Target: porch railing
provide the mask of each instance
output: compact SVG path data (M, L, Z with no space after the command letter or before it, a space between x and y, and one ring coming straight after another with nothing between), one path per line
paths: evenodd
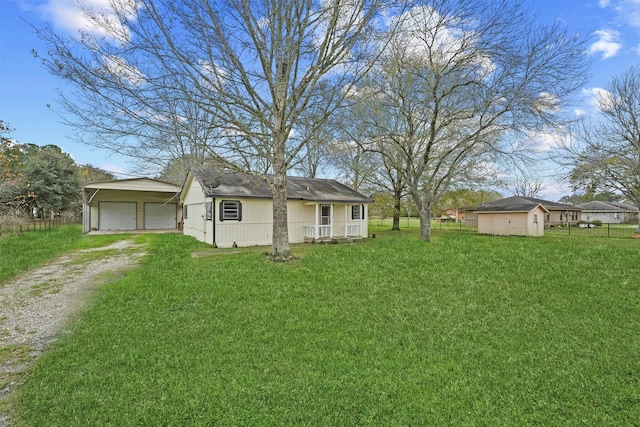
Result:
M331 225L303 225L304 233L304 238L328 238L335 237L331 235ZM360 236L362 228L361 229L361 224L346 224L346 236ZM341 236L343 232L339 231L335 234Z
M303 225L304 231L304 237L309 238L318 238L331 237L331 225Z
M360 236L361 234L361 224L347 224L347 235L350 236Z

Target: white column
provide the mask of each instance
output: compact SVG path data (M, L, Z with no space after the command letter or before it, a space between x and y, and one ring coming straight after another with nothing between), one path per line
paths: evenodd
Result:
M333 238L334 236L334 206L333 202L330 206L330 238Z
M314 238L318 240L319 234L319 225L320 207L319 203L315 203L315 214L314 233Z
M348 206L349 205L345 204L344 209L344 236L345 238L348 237Z

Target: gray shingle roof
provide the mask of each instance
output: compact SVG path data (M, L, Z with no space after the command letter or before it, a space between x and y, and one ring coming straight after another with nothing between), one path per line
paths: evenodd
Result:
M269 181L273 179L272 175L258 176L231 171L212 169L199 169L193 168L191 172L203 188L207 197L268 198L272 197ZM287 176L287 199L292 200L303 200L317 202L362 203L372 203L373 200L335 180Z
M510 197L487 202L476 209L476 212L528 212L540 205L542 205L539 201L531 200L527 198L515 196L514 197Z
M577 205L577 206L584 210L591 211L614 212L637 212L638 208L633 206L622 203L614 202L592 201Z
M498 212L502 211L507 212L527 212L540 205L549 211L555 211L559 210L564 211L571 210L569 211L582 210L578 207L531 197L514 196L488 202L477 208L475 212Z

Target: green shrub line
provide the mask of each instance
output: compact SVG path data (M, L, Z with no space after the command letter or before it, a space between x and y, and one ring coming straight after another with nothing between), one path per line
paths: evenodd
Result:
M640 267L637 262L638 242L632 239L584 238L505 238L436 231L430 244L417 240L417 230L394 232L373 226L376 237L355 244L294 246L300 260L285 264L272 263L259 251L219 256L190 256L203 246L182 235L149 235L150 251L140 267L121 280L104 286L89 309L29 371L26 383L14 395L17 426L64 425L170 426L197 425L635 425L640 417Z

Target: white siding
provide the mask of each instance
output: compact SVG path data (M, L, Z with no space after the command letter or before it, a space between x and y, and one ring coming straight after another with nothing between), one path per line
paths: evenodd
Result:
M200 241L206 242L204 223L204 206L203 202L198 204L194 204L184 205L187 210L188 214L187 218L183 217L183 234L194 237Z
M235 244L242 246L271 245L272 241L272 217L273 215L272 200L268 199L217 198L215 202L215 210L216 242L219 247L231 247ZM242 205L242 217L241 221L220 221L220 202L226 200L238 200Z

